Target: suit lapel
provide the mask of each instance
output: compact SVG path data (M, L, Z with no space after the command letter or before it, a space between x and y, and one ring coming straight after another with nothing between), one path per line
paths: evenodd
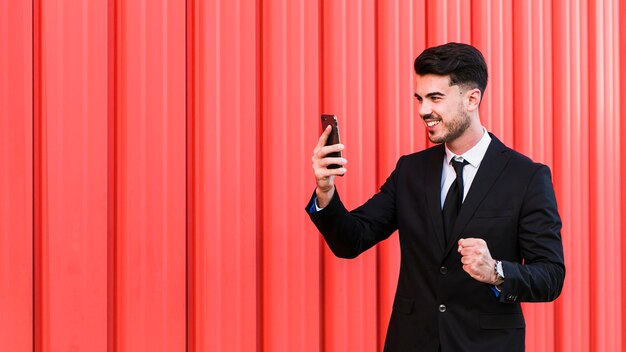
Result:
M442 251L445 249L445 236L441 208L441 183L443 160L445 150L443 144L441 144L433 149L434 157L428 159L428 164L426 167L425 185L427 205L431 218L435 232L435 235Z
M505 152L507 148L493 135L490 133L492 140L482 161L475 178L472 183L469 191L462 206L454 227L454 236L455 240L448 244L445 253L447 256L451 249L456 248L456 244L464 229L483 200L505 167L509 159Z

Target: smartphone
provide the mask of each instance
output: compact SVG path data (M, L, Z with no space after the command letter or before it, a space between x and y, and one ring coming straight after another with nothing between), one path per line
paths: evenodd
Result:
M322 114L321 117L322 131L325 131L328 125L332 126L332 129L329 135L325 145L327 146L337 144L341 143L340 142L337 118L335 115ZM342 157L341 151L337 152L328 153L327 157ZM342 166L338 164L331 164L327 166L330 169L336 169Z

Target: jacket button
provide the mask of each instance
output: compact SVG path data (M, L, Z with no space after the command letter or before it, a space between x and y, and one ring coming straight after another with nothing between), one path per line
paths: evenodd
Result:
M448 271L448 270L445 266L441 266L439 270L441 274L446 275Z
M445 305L441 304L440 306L439 304L439 311L443 313L444 312L446 311L447 307Z

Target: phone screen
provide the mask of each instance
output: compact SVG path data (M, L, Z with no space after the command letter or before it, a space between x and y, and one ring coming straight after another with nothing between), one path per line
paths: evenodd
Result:
M335 115L321 114L322 132L327 128L328 125L332 126L331 132L326 142L326 146L332 145L341 143L340 142L337 118ZM334 152L329 154L325 157L340 157L342 156L341 152ZM332 164L327 167L330 169L335 169L342 167L338 164Z

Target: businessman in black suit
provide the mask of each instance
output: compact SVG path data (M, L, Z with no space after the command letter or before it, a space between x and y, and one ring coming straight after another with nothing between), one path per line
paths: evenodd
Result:
M425 124L429 138L436 146L401 158L379 192L361 206L349 212L343 205L334 184L334 177L346 173L346 159L326 157L328 153L344 149L343 145L324 146L330 130L323 131L312 159L317 187L306 210L335 255L344 258L354 258L398 230L401 249L400 273L385 345L385 351L524 351L525 323L519 302L543 302L555 300L562 290L565 274L560 222L549 167L537 163L507 147L483 127L479 118L479 107L487 82L487 68L482 54L475 48L467 44L449 43L426 50L415 59L415 95L420 116ZM340 164L341 168L329 169L329 164Z

